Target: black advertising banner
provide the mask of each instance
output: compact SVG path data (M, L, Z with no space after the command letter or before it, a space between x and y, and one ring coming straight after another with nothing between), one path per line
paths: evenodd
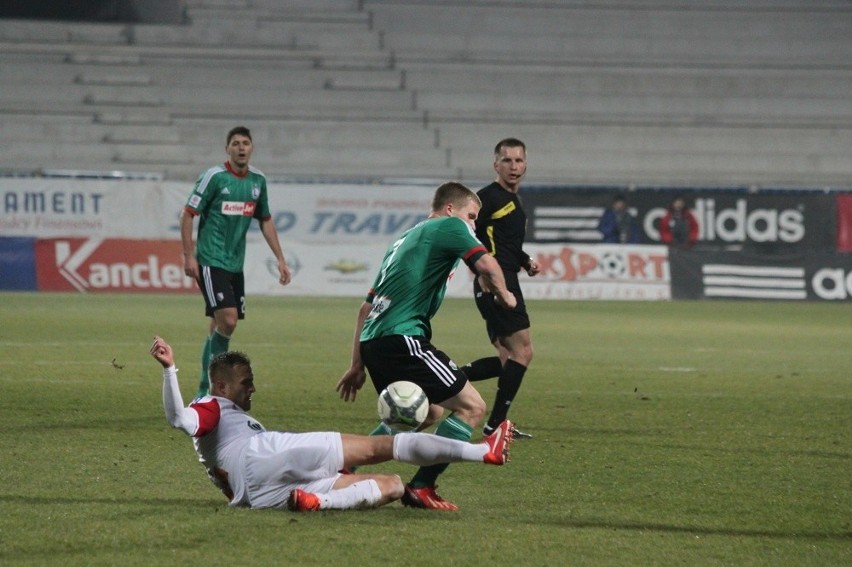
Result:
M736 252L720 252L670 249L669 254L672 299L708 299L801 300L852 301L852 254L807 253L776 255Z
M837 241L836 195L817 191L763 191L755 194L742 189L691 189L682 191L645 189L626 191L622 188L560 188L534 187L521 190L528 217L527 240L533 242L575 242L592 243L601 241L601 235L596 229L598 220L615 195L620 194L627 198L628 208L637 217L643 244L660 243L658 224L675 195L682 195L698 221L699 235L697 247L710 250L751 250L766 253L783 253L805 249L825 251L835 251Z

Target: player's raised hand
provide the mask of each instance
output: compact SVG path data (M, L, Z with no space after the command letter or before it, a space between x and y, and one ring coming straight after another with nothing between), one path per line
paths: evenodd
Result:
M149 351L154 358L165 368L168 368L174 365L174 357L172 347L162 338L158 336L155 336L154 341Z

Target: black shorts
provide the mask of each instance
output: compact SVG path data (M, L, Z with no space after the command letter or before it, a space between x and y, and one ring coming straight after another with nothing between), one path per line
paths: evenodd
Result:
M438 404L458 394L466 384L467 377L446 354L439 350L425 338L400 335L393 335L362 342L360 346L361 355L377 393L379 393L392 382L403 380L410 381L420 386L424 390L431 404Z
M197 282L205 299L205 315L212 318L215 311L224 308L237 308L238 314L238 319L245 319L245 293L244 274L240 272L230 272L216 267L200 266L200 276Z
M516 274L507 273L505 276L508 290L513 293L517 301L516 307L510 310L500 306L491 293L483 292L476 279L474 281L474 296L477 307L486 324L486 329L490 342L494 343L498 337L508 337L516 332L530 327L530 322L521 289Z

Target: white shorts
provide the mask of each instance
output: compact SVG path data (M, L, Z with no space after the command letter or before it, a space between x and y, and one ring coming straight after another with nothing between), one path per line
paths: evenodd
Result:
M310 492L328 493L340 475L344 460L341 434L336 432L321 432L295 433L267 431L250 438L244 456L244 468L245 495L251 508L285 508L290 492L296 488L301 488Z

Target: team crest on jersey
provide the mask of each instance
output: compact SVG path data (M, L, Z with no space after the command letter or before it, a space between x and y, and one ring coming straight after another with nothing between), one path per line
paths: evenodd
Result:
M259 198L261 190L259 186L253 186L252 189L252 197L255 201Z

